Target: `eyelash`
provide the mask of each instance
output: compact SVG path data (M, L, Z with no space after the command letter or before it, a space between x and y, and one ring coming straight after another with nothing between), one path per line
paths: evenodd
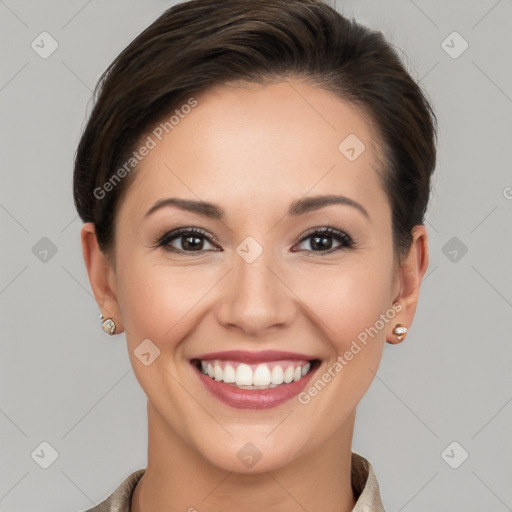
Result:
M205 251L185 251L169 246L170 242L178 238L187 235L194 235L205 238L210 243L214 242L219 243L216 237L199 228L190 228L178 228L166 233L157 240L153 247L158 248L162 247L165 250L174 253L186 255L196 253L207 252ZM343 245L327 251L307 251L317 255L322 256L326 254L330 254L339 250L346 249L352 249L357 245L350 236L344 232L329 226L319 228L314 228L308 231L298 242L300 244L316 235L331 237Z

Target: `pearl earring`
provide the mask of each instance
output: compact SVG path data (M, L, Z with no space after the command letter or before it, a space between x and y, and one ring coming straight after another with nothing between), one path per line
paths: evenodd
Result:
M400 342L403 339L408 330L407 327L406 327L401 324L396 324L392 332L397 338Z
M112 318L108 318L104 320L103 319L104 317L102 313L98 314L102 320L101 326L104 332L105 332L110 335L112 335L115 333L116 325L113 319Z

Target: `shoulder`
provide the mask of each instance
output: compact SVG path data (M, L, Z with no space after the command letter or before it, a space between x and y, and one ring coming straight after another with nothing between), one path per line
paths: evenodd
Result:
M131 500L135 488L145 472L145 469L140 469L130 474L104 501L103 501L94 507L83 512L130 512Z

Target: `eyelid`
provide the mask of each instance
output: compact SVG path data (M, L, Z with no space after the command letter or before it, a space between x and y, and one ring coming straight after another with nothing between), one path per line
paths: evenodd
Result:
M332 233L346 236L347 238L351 239L350 235L344 231L329 225L325 225L323 226L315 227L308 230L304 233L300 239L300 242L306 238L315 233Z
M331 237L337 239L342 245L342 247L331 249L327 251L305 251L311 254L321 256L336 252L343 249L353 249L358 246L358 242L351 237L346 231L327 225L323 225L325 226L311 228L299 239L298 244L302 243L316 233L326 234Z
M171 240L179 237L180 234L195 233L202 236L209 241L219 244L218 238L213 234L201 228L194 227L182 227L169 230L158 236L155 243L150 247L155 248L164 247L166 240ZM184 253L189 254L193 254L194 251L184 251L174 248L172 252ZM198 251L198 253L204 252L206 251Z

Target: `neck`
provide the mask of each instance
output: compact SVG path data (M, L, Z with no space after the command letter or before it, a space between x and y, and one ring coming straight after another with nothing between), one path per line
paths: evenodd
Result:
M289 512L297 510L322 510L328 512L351 512L355 504L351 483L351 445L355 412L339 430L312 452L295 459L285 466L271 471L247 474L227 471L214 465L195 450L173 431L148 401L148 462L146 470L133 494L131 512L150 512L155 510L201 512L234 512L242 509L248 512L258 512L263 509L273 512Z

